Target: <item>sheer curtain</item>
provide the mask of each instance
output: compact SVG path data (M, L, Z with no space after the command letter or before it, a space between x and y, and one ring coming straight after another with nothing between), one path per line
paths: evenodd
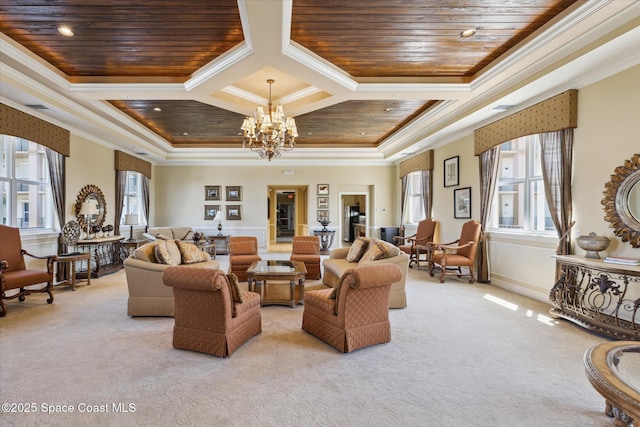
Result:
M65 173L65 156L47 147L45 150L48 166L53 202L55 211L61 231L58 238L58 254L65 253L68 251L67 245L63 242L62 235L62 228L65 223L65 204L66 196ZM56 277L58 281L64 280L66 276L66 271L67 263L58 263L57 268Z
M569 128L558 131L538 134L542 152L541 164L547 203L559 239L556 253L560 255L567 255L571 253L571 241L570 230L573 225L572 218L572 193L571 189L572 175L573 128Z
M433 196L432 185L432 170L421 170L421 182L423 199L423 203L425 214L425 219L431 219L432 215Z
M119 228L120 226L120 222L124 205L124 198L125 194L126 184L127 170L116 170L116 183L115 188L116 192L115 197L115 203L114 226L114 234L119 236L120 232Z
M407 195L408 187L408 175L406 175L401 178L401 217L400 236L404 236L405 229L404 224L406 205L406 201L408 194Z
M482 228L481 236L477 251L477 281L483 283L489 283L491 278L488 252L488 248L485 237L487 228L491 218L491 207L497 181L499 153L499 146L496 146L480 154L479 158L480 164L480 220Z
M147 232L149 227L150 205L150 197L149 193L150 179L146 176L142 174L142 206L146 221L145 232Z

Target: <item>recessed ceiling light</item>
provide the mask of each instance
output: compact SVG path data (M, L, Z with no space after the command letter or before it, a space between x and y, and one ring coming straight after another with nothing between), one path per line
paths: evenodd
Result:
M74 36L74 33L70 27L66 26L59 26L57 30L58 30L59 33L65 36L70 37Z
M293 175L295 172L292 170L284 170L282 173L285 175Z
M388 107L383 110L386 112L392 112L393 110L392 108Z
M360 135L366 135L366 132L361 132Z
M465 38L470 37L476 34L476 29L472 28L473 29L469 29L462 31L459 36Z
M312 134L312 132L307 132L306 134L307 136L311 136Z
M155 107L154 109L153 107L153 111L157 112L161 112L163 110L159 107Z
M183 131L182 136L189 136L189 133L188 132L184 132Z

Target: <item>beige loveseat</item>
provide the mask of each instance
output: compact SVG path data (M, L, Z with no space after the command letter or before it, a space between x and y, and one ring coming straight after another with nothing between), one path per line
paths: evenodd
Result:
M174 316L174 299L172 287L163 285L162 274L168 267L178 265L187 265L191 267L214 269L219 269L219 262L211 259L209 254L199 250L192 243L190 248L198 251L197 255L202 260L187 264L183 263L185 259L178 244L186 244L175 240L163 240L159 239L137 248L134 253L123 261L129 292L127 315L131 316ZM156 246L165 244L171 264L161 263L156 254ZM167 253L160 257L166 262ZM192 257L186 261L194 261Z
M323 260L323 266L324 270L323 279L323 283L328 286L333 287L337 286L342 275L349 269L368 264L377 263L390 263L397 264L400 268L402 272L402 276L401 280L392 284L389 296L389 308L405 308L407 304L405 288L407 271L409 262L409 256L394 245L375 238L359 238L349 247L339 248L334 250L330 253L329 258ZM347 261L348 255L352 257ZM356 252L361 256L357 256Z
M157 239L159 234L161 238L167 240L171 239L182 240L192 240L194 232L192 227L150 227L145 235L145 236L152 240Z

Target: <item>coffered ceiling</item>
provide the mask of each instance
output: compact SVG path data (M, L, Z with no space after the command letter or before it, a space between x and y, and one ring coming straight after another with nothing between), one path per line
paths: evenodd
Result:
M258 105L267 105L271 78L273 104L282 104L286 114L296 117L299 133L296 150L271 163L314 164L358 161L383 164L400 160L407 154L443 145L489 121L589 79L578 63L600 47L609 47L597 56L612 73L614 64L627 67L630 56L621 53L637 42L638 1L523 0L209 0L182 2L163 0L114 0L107 2L48 0L19 2L0 0L0 7L2 102L49 120L99 142L143 156L158 164L198 163L203 164L255 162L256 155L241 148L240 124ZM60 35L58 28L64 25L75 33L72 37ZM465 29L476 32L470 37L460 36Z

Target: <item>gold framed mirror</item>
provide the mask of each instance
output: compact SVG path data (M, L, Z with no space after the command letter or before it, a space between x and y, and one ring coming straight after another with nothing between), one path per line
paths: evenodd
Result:
M75 207L75 212L77 220L83 230L87 230L87 225L102 227L106 217L106 202L102 192L96 185L87 185L81 189L77 197ZM96 203L97 208L97 214L91 216L90 224L87 224L86 216L80 213L83 205L86 202Z
M634 249L640 247L640 154L636 154L630 159L625 161L624 165L617 167L611 176L611 180L605 184L605 198L602 199L605 213L605 220L610 223L610 227L614 229L614 234L622 239L623 242L629 242Z

